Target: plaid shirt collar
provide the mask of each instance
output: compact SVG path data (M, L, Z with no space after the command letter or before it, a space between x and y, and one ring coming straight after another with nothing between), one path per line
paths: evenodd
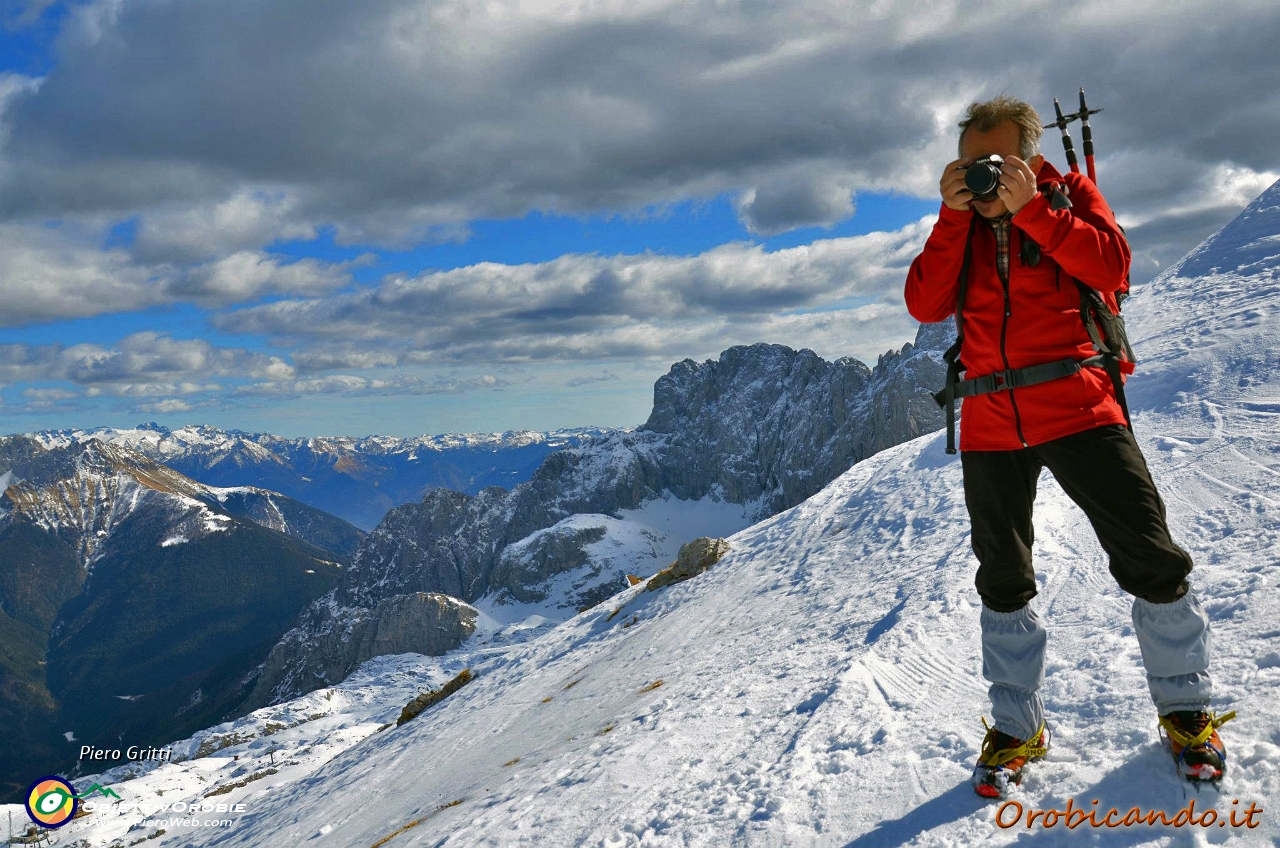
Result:
M1011 224L1012 213L1007 211L1003 214L995 218L986 218L987 223L991 226L995 234L997 243L997 262L998 270L1003 280L1008 280L1009 268L1009 235Z

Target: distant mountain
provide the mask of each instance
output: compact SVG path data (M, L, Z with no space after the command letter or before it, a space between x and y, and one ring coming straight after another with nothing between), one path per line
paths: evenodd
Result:
M90 439L48 449L31 437L0 437L0 728L0 791L11 792L72 757L81 744L159 744L214 722L243 699L245 678L307 603L329 590L362 534L352 525L273 492L250 488L219 489L198 483L124 445Z
M109 428L46 430L28 434L48 449L90 439L125 445L192 478L211 486L254 486L281 493L343 519L366 531L375 527L389 508L419 499L431 488L446 488L473 494L490 485L509 488L527 479L548 454L563 447L583 445L612 431L607 429L575 428L547 432L509 431L499 434L451 434L402 438L384 436L291 438L190 424L174 431L152 422L130 429Z
M766 343L728 348L714 361L682 360L655 383L653 410L647 422L633 431L612 433L583 446L559 450L546 458L528 481L509 490L489 486L474 496L446 489L430 490L421 501L394 508L362 542L336 588L310 606L272 652L244 708L255 708L340 681L363 660L347 637L354 623L380 619L383 609L397 610L406 594L439 592L471 603L491 593L511 603L547 600L555 582L554 606L572 611L610 596L622 587L637 551L652 550L640 562L679 546L662 527L645 526L644 514L660 502L709 500L738 505L737 518L722 532L731 532L800 503L861 459L941 426L943 415L929 393L941 385L945 370L940 353L954 340L951 324L922 326L915 343L881 356L874 369L848 356L829 363L810 351ZM388 650L421 651L414 633L405 633L403 642L385 641Z

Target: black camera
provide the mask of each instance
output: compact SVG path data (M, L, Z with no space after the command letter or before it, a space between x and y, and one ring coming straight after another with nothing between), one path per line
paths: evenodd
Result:
M1000 155L993 154L976 161L965 169L965 185L974 195L973 200L980 201L988 201L996 198L1000 179L1002 175L1001 167L1004 161Z

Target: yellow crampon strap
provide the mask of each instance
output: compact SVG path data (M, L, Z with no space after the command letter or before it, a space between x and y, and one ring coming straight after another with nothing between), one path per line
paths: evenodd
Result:
M1216 729L1236 716L1236 711L1231 711L1220 717L1213 713L1209 713L1209 721L1199 733L1193 736L1184 732L1164 716L1159 716L1159 724L1173 740L1185 749L1195 747L1207 741Z
M984 716L982 722L987 731L980 757L981 764L992 767L999 766L1021 756L1032 757L1044 755L1047 751L1047 747L1033 744L1042 737L1044 726L1043 720L1033 736L1016 748L1002 749L998 751L994 749L995 729L988 724Z

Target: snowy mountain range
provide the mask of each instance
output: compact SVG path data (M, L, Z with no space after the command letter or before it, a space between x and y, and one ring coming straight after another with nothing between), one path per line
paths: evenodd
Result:
M1128 385L1136 436L1166 503L1171 530L1197 564L1189 579L1214 625L1215 710L1239 712L1222 730L1230 754L1221 795L1189 791L1160 745L1129 613L1131 599L1116 586L1088 521L1046 471L1037 489L1034 554L1040 591L1033 604L1049 628L1049 667L1043 695L1056 742L1015 795L1020 821L1007 829L968 784L987 705L979 651L978 604L959 459L944 452L945 433L931 432L866 457L791 507L732 531L724 499L648 499L637 509L649 525L680 522L678 535L725 535L730 551L704 574L652 593L641 582L561 621L554 592L544 602L498 603L496 592L474 600L476 633L442 657L405 654L368 659L346 680L202 731L174 747L174 761L131 764L75 779L79 791L99 781L142 810L100 809L60 831L67 845L244 846L780 846L1159 845L1280 843L1280 737L1273 717L1280 713L1280 455L1280 187L1277 182L1225 228L1125 301L1126 321L1141 363ZM1027 827L1027 810L1085 808L1177 812L1190 802L1219 811L1223 826ZM394 720L416 691L440 686L466 667L475 680L401 727ZM1252 829L1225 822L1251 803L1266 810ZM191 813L187 804L244 805L241 811ZM643 551L657 542L636 533L616 549ZM645 577L665 563L642 558L631 572ZM189 818L230 820L227 826L181 823ZM624 492L637 477L618 474Z
M123 731L147 740L197 729L221 718L246 672L255 666L304 605L329 588L363 534L347 522L281 495L252 487L222 488L203 485L121 444L89 439L47 448L25 436L0 437L0 725L23 730L0 737L0 770L4 792L26 788L21 775L32 761L59 767L77 750L68 735L95 742Z
M569 428L549 432L517 431L489 434L449 434L403 438L383 436L287 438L267 433L224 430L207 425L190 425L173 430L151 422L129 429L108 428L45 430L28 434L48 449L90 439L126 446L189 477L215 487L252 486L278 492L339 517L364 530L372 530L391 507L420 499L426 490L443 487L474 494L488 485L509 487L526 480L546 455L562 447L586 444L612 430L596 428Z

